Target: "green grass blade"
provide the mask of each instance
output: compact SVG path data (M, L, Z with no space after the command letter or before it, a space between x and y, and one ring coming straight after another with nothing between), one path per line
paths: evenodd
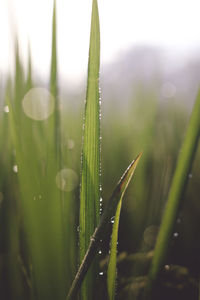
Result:
M97 0L93 0L90 39L88 70L87 88L85 109L84 132L82 155L81 189L80 190L80 232L79 236L80 252L80 262L82 261L88 248L91 236L99 221L100 209L99 201L100 197L100 114L99 91L99 76L100 54L100 37L99 20ZM94 267L87 276L81 290L81 299L86 300L92 299L92 288L97 272Z
M80 266L67 297L67 300L75 299L80 287L83 280L94 258L97 253L101 238L103 240L108 224L110 223L111 219L116 213L117 207L125 192L133 175L142 154L141 152L136 158L130 165L121 178L116 187L111 197L108 201L102 216L101 217L100 222L98 226L95 230L90 240L90 243L86 253Z
M120 215L122 203L123 193L122 194L119 203L118 203L115 217L114 221L112 234L111 241L110 254L108 267L107 276L107 285L109 298L110 300L114 300L115 296L116 277L117 273L116 267L117 255L117 248L118 232ZM136 158L135 163L139 161ZM128 185L128 183L127 183L125 188L125 190ZM134 170L133 169L131 174L133 174ZM141 154L137 157L140 158ZM136 165L133 165L135 169ZM131 177L129 180L130 181Z
M29 45L28 65L28 72L26 85L26 89L27 91L33 86L32 71L32 66L31 51L30 47Z
M171 186L163 218L157 240L153 260L150 269L149 273L150 285L155 281L161 268L166 256L170 239L172 235L178 212L182 198L187 182L189 173L191 169L197 147L200 131L200 92L199 90L197 97L191 116L186 133L177 163L177 165Z
M31 274L33 293L37 295L37 299L65 299L65 287L66 283L63 247L63 235L62 212L60 197L60 192L56 184L57 166L57 162L55 150L55 137L53 125L55 111L48 119L40 120L36 120L27 116L23 107L24 96L26 92L26 85L23 80L20 62L16 62L15 88L15 98L9 100L9 110L10 130L12 134L12 140L16 155L15 161L18 167L18 175L20 194L20 205L23 221L23 229L25 233L28 252L27 254L30 259L29 269L32 270Z
M58 92L57 81L57 53L56 36L56 1L54 1L53 14L52 31L52 43L51 60L51 65L50 86L50 90L54 97L57 96Z
M108 267L107 276L107 285L109 298L110 300L114 300L115 296L116 277L117 275L116 265L117 257L117 248L118 232L120 215L122 202L122 198L121 198L117 207L117 209L113 226L113 228L111 240L110 254Z
M57 162L57 171L61 171L64 165L68 165L68 154L65 147L64 139L64 135L62 135L62 130L63 126L61 113L60 106L59 94L58 79L57 46L57 28L56 5L56 0L54 2L53 12L52 33L51 65L50 78L50 89L51 93L54 97L55 101L55 108L54 119L52 119L52 125L55 135L55 151ZM69 288L74 273L73 271L75 263L75 259L71 258L74 256L70 253L75 253L76 251L75 246L76 242L76 231L74 221L71 216L74 208L74 204L72 204L73 198L71 193L60 191L60 196L62 204L62 217L64 237L64 251L65 265L66 273L65 271L66 282Z
M50 82L50 91L53 96L54 96L55 100L55 111L54 122L53 127L55 124L55 141L56 153L58 161L58 166L61 167L61 129L60 112L60 108L58 94L58 84L57 63L57 30L56 9L56 0L54 2L53 12L52 33L52 42L51 61Z

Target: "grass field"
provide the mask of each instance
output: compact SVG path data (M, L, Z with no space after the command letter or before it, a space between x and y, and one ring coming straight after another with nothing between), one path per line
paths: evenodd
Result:
M199 202L200 162L200 150L198 145L200 126L200 97L197 90L192 92L196 95L193 108L174 95L167 101L162 100L154 82L147 87L142 81L124 103L117 101L103 92L104 85L99 78L100 54L100 33L97 1L93 0L87 81L85 85L86 95L77 90L78 97L70 99L59 91L59 74L57 68L56 19L56 9L54 5L52 33L52 52L48 86L39 84L32 71L31 52L26 72L21 60L20 49L16 38L15 57L15 73L6 77L5 84L0 86L0 295L0 299L10 300L23 299L29 300L73 299L68 294L77 271L92 240L91 236L100 223L103 229L98 237L92 238L99 243L89 255L92 265L91 269L86 268L86 277L77 289L74 299L194 299L199 299L200 258L199 222L200 208ZM142 150L142 156L136 169L134 163L117 185L118 181L131 162ZM129 182L135 170L133 181ZM102 89L102 97L99 91L100 85ZM161 80L158 76L157 83Z

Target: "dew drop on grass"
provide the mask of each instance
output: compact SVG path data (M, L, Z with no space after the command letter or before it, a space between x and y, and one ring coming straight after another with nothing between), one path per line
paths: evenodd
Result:
M99 272L99 275L102 276L105 274L103 272Z
M111 223L114 224L114 219L115 219L114 215L111 219Z
M55 107L55 102L54 98L49 92L46 88L33 88L29 90L25 96L22 101L22 105L24 113L31 119L39 121L47 119L53 112Z
M75 171L71 169L67 168L65 169L63 169L57 173L56 178L56 183L57 187L63 191L69 192L76 188L78 184L78 177Z
M99 249L98 254L102 254L102 251L100 250Z
M9 113L9 108L7 104L5 107L4 105L4 111L5 113Z

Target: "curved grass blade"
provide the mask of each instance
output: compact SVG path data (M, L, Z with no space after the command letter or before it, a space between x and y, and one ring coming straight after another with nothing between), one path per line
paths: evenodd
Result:
M97 0L93 0L90 39L88 70L87 88L85 109L83 141L82 156L81 184L80 195L80 226L79 236L80 254L80 264L84 257L90 242L90 238L99 221L100 213L100 206L99 202L100 196L100 114L99 91L99 77L100 55L100 37L99 20ZM86 300L93 300L92 291L94 285L93 283L98 273L94 265L87 276L86 280L85 280L81 290L81 299Z
M107 227L110 222L111 218L115 215L117 207L125 192L133 175L142 153L140 153L136 158L130 165L121 178L116 187L111 197L108 201L104 211L101 217L100 222L98 226L95 230L90 240L90 243L86 253L80 266L67 297L67 300L75 299L80 287L83 280L94 258L97 253L101 238L103 239Z
M115 296L115 291L117 271L116 267L117 257L117 248L118 232L120 215L122 203L122 196L118 204L114 222L113 227L111 241L110 254L108 267L107 276L107 285L109 298L110 300L114 300Z
M172 235L178 212L181 202L182 197L185 190L188 178L189 173L191 169L197 147L200 131L200 92L199 90L197 97L191 116L181 150L179 156L175 172L169 194L166 206L165 211L156 243L154 255L150 269L149 274L149 278L150 280L148 292L150 291L152 285L155 281L161 268L166 256L170 239Z

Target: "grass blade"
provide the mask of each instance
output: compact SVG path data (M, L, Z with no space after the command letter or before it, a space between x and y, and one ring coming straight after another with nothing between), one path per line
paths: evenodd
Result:
M100 240L103 239L107 227L110 222L111 218L115 215L117 207L124 194L133 175L142 153L140 153L136 158L130 165L121 178L114 191L106 206L103 214L101 218L98 226L95 230L90 240L90 243L84 258L80 266L70 290L67 297L67 300L75 299L80 287L83 280L96 254L100 243Z
M32 72L32 65L31 52L30 45L29 45L28 60L28 72L26 84L26 88L27 92L33 85Z
M65 299L65 272L63 244L63 237L62 210L60 198L60 193L56 185L57 163L55 148L55 136L52 124L54 124L55 112L48 118L39 120L29 116L24 109L24 96L26 92L26 84L22 81L23 77L19 61L16 65L15 88L15 99L10 99L9 104L9 117L13 143L16 153L16 162L19 170L17 175L19 180L20 196L20 205L22 212L24 229L26 237L31 265L31 277L33 289L33 299L37 294L37 299ZM31 106L28 111L32 113Z
M170 239L172 235L178 212L181 202L182 197L187 183L189 173L191 169L197 147L200 131L200 92L199 90L197 97L191 116L178 160L177 165L171 186L163 218L157 240L153 260L150 269L149 273L150 287L155 281L161 268L166 256Z
M88 248L91 236L99 221L100 211L99 201L100 197L100 114L99 91L99 76L100 54L100 37L99 20L97 0L93 0L92 9L92 14L90 38L89 58L88 67L88 72L87 89L85 109L84 132L83 142L82 157L81 187L80 194L80 230L79 234L80 254L80 262L82 261ZM81 290L81 299L86 300L92 299L92 292L93 282L97 273L94 268L87 276Z
M52 32L52 43L51 60L51 64L50 81L50 90L54 97L57 96L58 92L57 81L57 53L56 36L56 1L54 1L53 14Z
M117 254L117 248L118 232L120 215L122 202L122 198L121 198L117 207L117 209L113 226L111 241L110 254L108 267L107 276L107 285L109 298L110 300L114 300L115 294L115 289L117 272L116 268Z
M56 154L58 162L58 166L60 169L61 165L61 130L60 111L60 107L58 95L58 84L57 63L57 30L56 9L56 0L54 0L53 12L52 33L52 42L51 57L51 61L50 82L50 91L53 96L54 96L55 100L55 113L54 120L55 124L53 124L53 126L55 125L55 140Z

